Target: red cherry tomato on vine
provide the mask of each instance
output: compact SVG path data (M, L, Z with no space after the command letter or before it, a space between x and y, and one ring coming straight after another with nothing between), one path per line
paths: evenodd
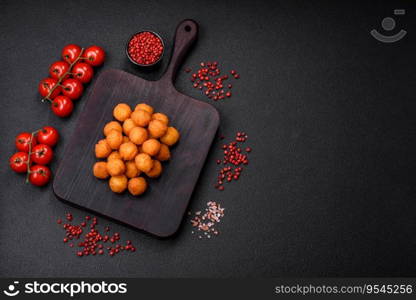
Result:
M73 75L72 76L77 79L81 82L83 83L87 83L90 82L94 74L93 68L89 64L81 62L78 62L73 66L72 71Z
M104 61L105 57L105 51L100 47L95 45L88 48L84 51L83 56L84 57L87 59L84 61L93 66L97 66L101 65Z
M30 140L32 136L31 133L23 132L24 133L20 133L15 139L15 143L16 147L19 151L28 153L29 151ZM32 149L37 143L37 142L36 138L33 138L32 143Z
M53 157L53 151L51 147L47 145L43 144L38 144L32 149L32 153L30 157L32 162L42 165L46 165L50 163Z
M72 100L68 97L63 95L59 95L54 99L52 103L51 108L54 114L60 117L65 117L69 116L72 112L74 107L73 104Z
M45 144L51 147L54 147L58 141L59 139L59 134L57 130L53 127L49 126L44 126L37 134L37 140L39 143L40 144Z
M52 78L59 80L63 75L64 74L69 71L69 67L70 67L68 63L64 61L57 61L52 64L49 69L49 73ZM66 78L70 75L68 75L64 78Z
M53 78L45 78L39 83L38 90L42 97L47 97L49 93L54 87L57 83L57 80ZM48 99L52 99L54 98L60 94L62 90L60 86L56 87L58 88L55 88L51 95L49 95Z
M62 56L63 60L69 63L73 63L80 55L82 50L80 46L73 44L69 44L64 47L62 51Z
M38 186L42 186L47 184L50 180L51 176L51 172L49 168L47 166L41 165L35 165L30 168L30 170L29 181L34 185Z
M11 169L18 173L23 173L27 172L27 168L28 154L24 152L17 152L10 157L9 162Z
M69 78L62 82L63 89L62 90L63 94L73 100L77 99L82 95L83 91L83 87L82 83L78 80L73 78Z

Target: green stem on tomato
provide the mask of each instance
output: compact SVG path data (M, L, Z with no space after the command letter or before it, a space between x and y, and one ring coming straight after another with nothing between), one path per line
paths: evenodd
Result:
M47 98L44 98L40 100L43 102L48 101L52 104L53 101L51 99Z
M65 77L70 74L72 74L71 72L73 67L79 60L88 58L82 57L83 51L84 53L84 48L82 48L80 54L70 65L68 71L63 74L58 80L57 84L50 90L46 97L42 98L41 101L44 102L46 101L44 100L49 100L52 104L52 100L50 98L51 95L58 86L63 86L60 84Z
M31 136L29 146L28 159L26 163L27 164L27 168L26 183L30 182L29 181L29 177L31 172L30 170L30 166L32 150L32 143L33 139L35 136L41 129L40 129L31 133ZM49 101L51 100L49 99L48 99Z

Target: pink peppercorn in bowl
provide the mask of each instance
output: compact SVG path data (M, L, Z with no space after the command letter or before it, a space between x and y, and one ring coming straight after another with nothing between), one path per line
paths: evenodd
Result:
M163 40L160 35L152 31L147 30L138 32L131 36L127 43L126 48L126 54L129 60L136 65L143 67L149 67L154 66L162 60L164 52L165 46Z

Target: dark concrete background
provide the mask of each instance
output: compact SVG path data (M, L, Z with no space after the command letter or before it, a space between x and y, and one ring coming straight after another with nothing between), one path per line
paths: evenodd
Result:
M415 6L408 1L101 1L0 1L1 53L0 57L1 129L0 276L231 277L312 276L414 276L416 272L416 256L415 113ZM63 231L56 225L56 219L71 210L77 219L86 215L82 210L70 207L55 198L50 186L40 189L24 184L24 178L9 171L7 160L14 150L13 139L18 132L34 130L44 125L57 126L62 136L52 168L56 170L65 146L86 100L83 95L70 119L62 120L53 115L47 105L39 102L36 85L47 73L49 65L58 59L62 47L70 42L86 46L96 43L106 49L108 57L103 68L118 68L148 79L160 78L168 61L167 56L161 68L151 73L139 71L124 56L125 43L129 35L142 29L153 29L164 37L170 53L175 26L184 18L194 18L200 25L200 38L183 65L195 68L200 61L217 60L225 70L235 68L241 75L229 100L214 104L221 114L221 133L230 138L238 130L246 131L253 149L250 164L239 181L220 192L212 188L216 177L219 140L214 143L192 198L190 210L201 209L208 200L219 201L226 209L226 215L220 225L221 236L210 240L197 240L186 219L175 237L162 240L101 218L101 224L108 224L125 238L131 238L139 249L135 254L80 259L74 255L74 250L62 244ZM383 44L371 38L369 31L374 28L381 30L380 22L384 17L391 16L395 8L407 8L406 16L396 17L397 27L408 30L408 35L396 44ZM178 76L176 86L182 92L205 101L210 101L191 87L187 74L182 71Z

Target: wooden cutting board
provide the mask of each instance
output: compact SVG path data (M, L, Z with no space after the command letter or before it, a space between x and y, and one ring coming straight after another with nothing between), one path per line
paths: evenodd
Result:
M83 111L77 123L75 130L66 147L53 183L53 188L57 197L82 207L161 237L169 236L176 232L184 215L194 188L219 124L219 114L213 106L180 93L175 88L173 84L174 78L184 57L192 43L196 40L198 32L198 24L191 20L185 20L179 24L176 30L175 43L172 57L166 72L159 81L148 81L120 70L105 70L100 74L91 90ZM92 167L95 162L94 147L97 141L103 138L103 126L113 119L112 114L113 107L120 102L129 103L133 108L137 103L145 102L154 107L156 111L168 114L172 125L180 131L181 139L172 149L172 159L163 165L164 169L160 178L148 180L149 186L144 195L137 197L131 196L128 192L119 195L114 193L109 189L107 180L97 180L92 173Z

